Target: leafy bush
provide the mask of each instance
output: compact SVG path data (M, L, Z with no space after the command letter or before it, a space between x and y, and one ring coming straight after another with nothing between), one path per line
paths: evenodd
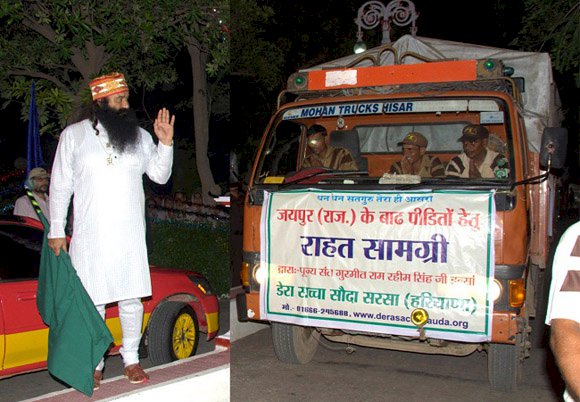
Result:
M229 233L230 229L228 221L215 222L211 224L207 223L194 223L159 221L152 221L149 227L151 240L149 251L149 260L151 264L194 271L203 275L207 278L215 294L219 296L228 294L230 287L230 254Z

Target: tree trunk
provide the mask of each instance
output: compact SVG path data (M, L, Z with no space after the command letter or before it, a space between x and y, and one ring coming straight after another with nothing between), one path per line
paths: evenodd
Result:
M202 187L202 191L203 203L207 205L215 205L215 201L210 193L216 196L221 194L221 188L215 182L210 166L208 154L209 128L209 122L207 80L205 69L206 61L207 57L205 53L201 52L199 43L193 39L188 45L188 54L189 52L192 67L193 87L193 110L196 162L197 169L200 179Z
M102 45L96 46L92 40L85 42L84 51L74 48L72 50L71 61L80 73L82 77L79 87L82 90L88 88L90 82L97 74L101 73L102 69L110 59L111 55L106 52L106 47ZM91 116L91 104L83 106L80 92L72 95L73 101L73 107L70 115L67 120L67 125L78 122Z

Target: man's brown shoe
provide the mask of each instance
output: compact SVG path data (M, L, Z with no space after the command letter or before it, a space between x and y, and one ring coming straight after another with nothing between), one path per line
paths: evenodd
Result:
M100 384L103 376L102 371L96 370L95 369L93 377L94 381L94 385L93 389L94 391L99 389L100 388Z
M124 376L128 379L130 383L136 384L145 382L149 379L149 375L141 368L140 364L136 364L125 367L124 372Z

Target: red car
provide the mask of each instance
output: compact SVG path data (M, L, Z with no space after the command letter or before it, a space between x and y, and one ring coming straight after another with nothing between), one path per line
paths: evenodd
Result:
M36 294L43 234L42 223L32 219L13 216L0 216L0 321L0 378L46 368L48 337L48 328L43 322L36 308ZM144 308L144 332L141 343L141 354L147 354L154 365L161 364L193 356L196 352L201 331L206 334L208 340L216 336L218 329L218 301L205 278L197 273L151 266L152 296L143 300ZM117 305L107 308L107 325L111 331L115 343L109 353L117 353L121 345L121 331Z

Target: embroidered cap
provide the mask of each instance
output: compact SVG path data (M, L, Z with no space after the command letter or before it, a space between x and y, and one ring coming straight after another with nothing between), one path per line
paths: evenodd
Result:
M421 134L417 132L409 132L402 141L397 144L400 146L404 144L408 145L412 145L420 147L427 147L428 142L426 138Z
M489 132L485 126L475 124L471 124L464 127L462 133L463 135L457 141L467 141L479 139L485 139L489 137Z
M124 92L128 92L128 87L123 74L117 72L101 76L94 79L89 83L93 100L101 99L106 97Z

